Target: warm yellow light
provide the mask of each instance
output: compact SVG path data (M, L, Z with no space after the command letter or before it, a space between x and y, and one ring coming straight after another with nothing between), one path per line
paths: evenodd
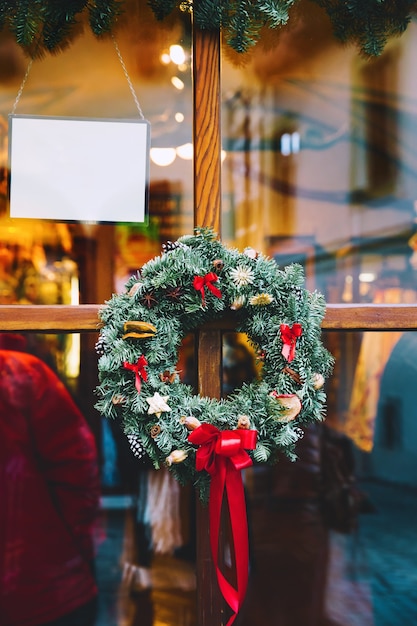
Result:
M167 65L170 63L171 59L170 55L167 53L163 53L160 58L161 62L165 65Z
M171 61L177 65L181 65L184 64L185 60L185 54L184 50L181 45L171 45L169 49L169 54Z
M65 358L65 372L68 377L73 378L78 378L80 371L80 353L81 349L80 336L79 334L69 334L67 342ZM78 276L72 275L70 279L70 297L71 305L79 305L79 281Z
M79 281L78 276L73 275L70 280L70 304L73 305L78 305L79 303Z
M369 283L375 281L376 277L376 276L374 273L370 272L363 272L359 274L359 281L362 282Z
M185 144L178 146L176 149L178 156L185 160L191 160L193 157L193 147L192 143L185 143Z
M171 82L174 87L179 90L183 90L185 86L183 81L179 78L177 76L173 76L171 79Z
M153 162L157 165L163 167L168 166L173 163L176 157L176 152L175 148L150 148L150 157Z

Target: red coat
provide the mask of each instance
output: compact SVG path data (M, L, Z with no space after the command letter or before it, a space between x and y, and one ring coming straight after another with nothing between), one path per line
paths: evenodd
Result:
M99 493L99 477L95 443L92 433L63 384L43 362L28 354L0 349L0 626L32 626L51 621L79 607L94 597L97 591L91 567L94 555L93 530L97 517Z

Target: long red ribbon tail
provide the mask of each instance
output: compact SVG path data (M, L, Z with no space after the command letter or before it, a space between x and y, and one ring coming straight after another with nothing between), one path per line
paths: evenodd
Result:
M209 505L210 529L210 539L212 558L215 568L219 587L224 598L234 613L227 622L227 626L231 626L235 620L245 598L248 581L248 570L249 554L247 517L243 484L241 471L236 469L228 458L218 458L218 470L212 477ZM221 514L223 497L226 491L230 517L233 547L232 552L235 556L236 576L237 583L236 588L226 579L219 566L218 559L218 550L221 520Z
M196 467L198 471L205 469L211 476L210 496L209 500L210 544L212 559L221 593L233 612L226 626L232 626L243 603L247 591L249 562L248 530L245 498L241 470L252 465L252 461L246 450L256 448L257 430L248 430L220 431L211 424L203 423L189 434L188 440L199 447L196 454ZM232 550L235 559L236 575L236 587L228 581L219 567L218 556L222 506L224 499L229 508Z

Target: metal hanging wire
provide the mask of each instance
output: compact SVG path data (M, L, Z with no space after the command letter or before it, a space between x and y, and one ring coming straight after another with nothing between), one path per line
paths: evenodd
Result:
M128 72L118 44L113 34L111 36L114 47L119 60L130 90L132 96L139 114L140 119L145 120L143 112L136 93L132 82ZM21 98L22 94L30 73L33 63L33 59L30 60L20 86L15 100L11 112L12 116L15 113L17 106Z
M136 93L129 75L121 53L117 42L113 34L111 36L118 57L120 62L128 84L130 90L134 101L136 105L140 117L143 121L145 118L143 113Z
M17 94L14 104L12 108L11 114L14 114L17 107L17 105L22 95L23 91L23 90L28 79L29 74L32 67L33 62L32 58L29 62L27 69Z

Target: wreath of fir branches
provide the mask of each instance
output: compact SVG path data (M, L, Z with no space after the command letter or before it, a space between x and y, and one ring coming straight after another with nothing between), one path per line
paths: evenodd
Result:
M326 395L323 386L333 366L333 358L321 342L321 323L325 310L324 297L317 292L309 292L304 286L303 268L295 263L280 269L275 261L249 248L243 252L225 247L210 229L196 229L194 234L182 237L175 243L166 245L161 255L147 262L126 284L124 293L112 296L100 310L101 328L97 344L99 380L96 408L104 417L117 420L130 440L144 449L156 468L166 465L183 485L190 480L199 488L202 499L206 499L209 477L206 471L196 471L196 447L189 440L190 433L201 424L209 424L221 431L255 430L257 434L256 448L249 451L253 463L276 463L281 453L296 459L296 445L306 424L324 419ZM181 381L182 372L177 371L179 349L184 338L206 322L221 318L229 311L234 318L236 330L246 334L257 355L261 371L259 378L242 386L225 399L217 400L197 395L191 387Z
M82 30L83 24L86 20L92 32L99 37L113 32L132 8L131 0L66 0L62 3L55 0L2 0L0 4L0 30L7 29L13 34L17 42L32 56L38 56L46 52L54 52L66 47ZM263 28L278 29L286 25L291 18L291 8L301 6L301 0L141 0L148 5L158 20L163 20L176 11L192 13L195 24L204 30L221 29L226 43L237 52L245 52L260 40ZM335 37L344 43L353 42L365 55L378 56L383 50L389 37L401 35L406 29L417 9L417 0L312 0L325 10L333 26Z

